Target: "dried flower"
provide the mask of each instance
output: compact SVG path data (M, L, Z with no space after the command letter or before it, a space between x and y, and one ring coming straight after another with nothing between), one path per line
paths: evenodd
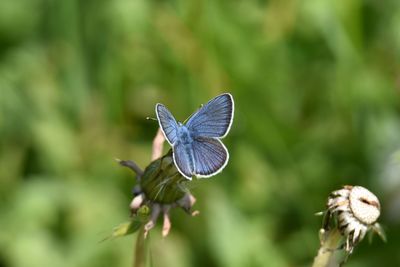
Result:
M360 186L355 186L346 185L342 189L334 191L329 195L322 229L320 230L321 238L321 248L318 255L315 260L313 266L326 266L319 262L328 262L333 250L340 248L344 248L347 257L339 264L345 263L348 257L353 251L355 247L365 236L368 231L372 230L372 233L377 233L385 241L384 233L377 220L380 215L380 204L378 198L371 192L365 188ZM345 240L343 244L333 248L340 242L340 234ZM324 253L327 260L323 259Z

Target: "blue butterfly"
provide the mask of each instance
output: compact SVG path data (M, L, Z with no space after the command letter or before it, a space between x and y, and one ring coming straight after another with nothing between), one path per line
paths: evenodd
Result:
M226 165L230 155L220 139L226 136L229 131L232 124L234 113L234 102L231 94L225 93L214 98L189 117L186 124L177 121L166 107L162 104L158 103L155 109L160 127L166 139L172 147L174 163L180 173L190 181L193 176L202 177L210 177L220 172Z

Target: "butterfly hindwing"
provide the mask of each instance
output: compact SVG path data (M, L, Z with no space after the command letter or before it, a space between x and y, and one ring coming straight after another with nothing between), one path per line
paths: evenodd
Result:
M234 107L233 99L232 94L226 93L216 97L211 100L206 104L200 108L197 112L190 117L186 124L187 127L194 137L216 137L221 138L225 136L228 132L232 123Z
M168 109L162 104L157 104L156 107L156 113L159 124L163 132L165 137L169 143L171 145L175 144L178 138L178 125L175 119Z
M228 161L229 155L227 150L220 140L215 138L201 137L196 137L192 145L194 161L195 173L198 177L209 177L219 172L224 168Z
M178 143L174 146L173 147L173 156L174 162L180 173L184 176L189 179L191 179L194 172L194 158L192 146L191 144L187 145L185 145L179 142L176 142Z

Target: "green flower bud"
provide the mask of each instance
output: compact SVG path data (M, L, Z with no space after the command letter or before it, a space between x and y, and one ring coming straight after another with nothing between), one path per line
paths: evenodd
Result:
M184 185L187 179L182 176L177 169L174 164L172 156L172 149L167 154L160 158L154 161L145 169L140 181L140 185L148 200L159 203L164 204L171 204L183 198L183 197L187 191L186 187Z

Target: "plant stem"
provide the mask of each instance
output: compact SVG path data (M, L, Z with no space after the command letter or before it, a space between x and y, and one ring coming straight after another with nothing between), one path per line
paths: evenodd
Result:
M337 266L341 266L337 261L337 257L335 257L335 253L340 245L342 237L338 229L334 228L326 232L320 232L321 236L321 246L316 257L314 258L314 262L312 267L322 267ZM325 231L322 228L321 231Z
M136 243L136 244L134 248L134 254L133 267L145 267L146 265L146 247L145 243L146 241L144 235L144 229L142 226L137 234Z
M134 254L133 267L146 267L146 243L145 230L143 225L137 234L136 244L134 250ZM163 146L165 139L163 133L160 128L159 128L155 137L153 140L152 149L152 156L151 160L154 161L162 156ZM138 181L140 181L143 174L143 172L137 164L132 161L119 161L120 164L129 168L136 173L138 177Z

